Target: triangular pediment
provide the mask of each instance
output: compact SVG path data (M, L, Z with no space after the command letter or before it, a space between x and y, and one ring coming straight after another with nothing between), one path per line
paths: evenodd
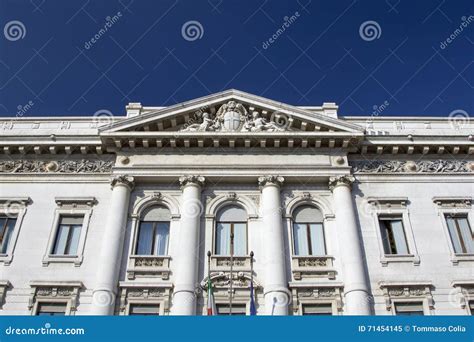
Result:
M364 129L357 125L352 124L326 114L321 110L297 107L236 90L228 90L222 92L163 108L144 107L136 116L126 118L100 129L102 135L123 133L142 132L167 133L174 132L178 135L182 133L197 133L216 134L220 133L247 134L255 133L314 132L332 132L358 134L363 133Z

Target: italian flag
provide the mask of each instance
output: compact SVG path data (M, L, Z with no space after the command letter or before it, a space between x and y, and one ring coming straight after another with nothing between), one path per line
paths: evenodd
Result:
M212 284L210 278L208 281L208 291L207 310L207 315L217 315L217 312L213 294Z

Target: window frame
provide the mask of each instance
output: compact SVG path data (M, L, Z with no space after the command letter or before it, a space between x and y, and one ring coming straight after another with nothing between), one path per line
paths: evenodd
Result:
M163 316L164 314L164 304L163 300L142 300L138 299L136 300L129 300L126 308L125 315L130 316L134 316L131 312L133 306L157 306L158 308L158 314L156 315L135 315L138 316Z
M233 256L240 257L245 257L249 255L248 230L248 220L246 221L218 221L216 220L214 229L213 248L213 255L215 256L226 257L230 257L231 253ZM229 250L230 250L230 254L226 255L227 254L217 254L217 228L219 224L230 224L231 226L231 233L230 231L231 237L234 231L234 224L245 224L245 235L246 239L245 244L245 251L244 255L238 256L236 256L233 252L235 244L235 239L233 245L229 239L229 243L231 243ZM224 206L221 210L226 208Z
M42 299L38 299L40 300L37 300L34 306L33 315L38 317L40 313L40 309L42 305L53 304L64 304L64 316L70 315L71 310L69 302L66 300L43 299Z
M474 229L473 225L474 221L474 211L471 206L472 198L468 197L433 197L433 201L436 206L436 208L441 225L448 247L451 258L452 265L457 265L461 262L470 262L474 261L474 254L460 254L455 252L447 224L446 215L466 215L471 229L472 230Z
M217 315L230 316L249 316L250 314L250 307L248 302L243 302L241 301L237 302L233 302L233 308L236 306L244 307L245 308L245 312L244 315L237 315L231 314L233 315L225 314L219 314L219 310L218 307L221 306L225 306L229 307L229 303L228 302L224 302L220 301L215 303L217 304L216 305Z
M320 315L323 316L333 316L338 315L338 312L335 300L326 301L318 300L319 301L314 301L300 302L299 305L300 306L299 311L301 316L315 316L313 315L305 315L304 312L304 307L307 306L328 305L330 305L331 309L331 314L325 315Z
M132 251L132 255L136 256L165 257L170 256L169 251L171 231L171 220L169 221L146 221L138 220L138 223L135 235L135 239L134 247ZM168 239L166 247L166 253L162 255L154 254L137 254L141 225L143 223L147 223L145 222L152 223L153 223L153 237L152 246L151 250L153 251L156 243L155 239L156 237L155 233L157 227L159 223L167 223L168 225Z
M96 203L95 198L91 197L92 198L56 198L55 200L58 205L55 210L52 224L46 250L41 264L45 267L52 263L71 263L78 267L82 264L84 256L84 250L93 210L92 206ZM61 218L69 216L83 216L82 226L76 255L65 255L53 254L53 251L59 229Z
M28 197L9 197L5 198L0 198L0 204L4 204L0 206L0 215L8 217L13 216L17 219L11 235L7 249L6 253L0 254L0 264L3 264L5 266L9 266L13 259L16 246L18 239L23 223L27 210L27 206L31 203L31 199Z
M444 216L445 222L446 220L446 225L452 246L455 254L461 256L465 256L474 255L474 253L463 252L461 253L455 251L454 242L450 232L448 222L448 218L455 220L456 224L456 233L462 248L466 249L465 245L465 241L463 239L458 222L458 219L461 218L465 219L467 222L467 224L471 233L471 238L473 238L474 240L474 232L467 213L454 213L456 214L445 213Z
M312 203L303 202L293 207L291 212L291 216L289 217L289 221L291 241L291 251L292 257L330 257L329 248L327 238L326 223L325 225L327 219L323 212L321 208L317 206ZM308 238L308 244L310 244L311 237L309 231L309 224L321 224L322 228L324 243L325 255L314 255L310 254L306 255L299 255L295 253L295 242L294 227L295 223L300 224L305 224L307 233L306 236ZM320 222L296 222L294 218L295 211L299 208L304 206L308 206L320 211L323 216L323 220Z
M391 263L401 263L399 262L411 263L415 266L420 265L420 257L418 252L410 217L409 209L407 205L408 199L404 197L369 197L367 200L373 221L373 226L376 232L377 240L379 248L380 262L383 266L387 266ZM385 217L399 217L401 218L408 250L409 254L386 254L383 241L382 228L380 224L379 217Z
M397 314L397 305L402 304L419 303L421 304L421 308L422 316L426 316L431 314L429 314L429 308L426 304L424 299L417 298L415 299L411 299L406 298L402 299L392 299L392 314L396 316L403 316Z
M381 235L382 241L383 243L383 238L382 229L385 229L387 233L387 238L391 235L393 239L395 240L395 238L393 232L393 228L391 224L390 225L391 234L389 232L387 228L387 226L383 227L380 225L381 221L401 221L403 232L403 238L408 252L407 254L395 253L392 252L392 246L391 248L392 243L390 240L388 245L392 253L387 253L387 251L385 251L385 244L383 244L384 250L384 255L387 256L387 255L392 256L396 255L399 256L411 256L409 244L408 243L406 231L403 220L403 216L395 215L378 215L379 226L381 231Z

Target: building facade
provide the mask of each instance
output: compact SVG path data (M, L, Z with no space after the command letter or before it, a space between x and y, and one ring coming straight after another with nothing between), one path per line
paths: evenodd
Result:
M472 198L474 191L474 125L468 118L386 117L338 117L336 104L326 103L319 107L296 107L234 90L227 91L168 107L144 107L138 103L128 104L126 116L6 118L0 122L0 290L0 315L68 314L73 315L125 315L138 314L173 315L206 315L207 283L210 277L219 314L249 314L251 280L253 284L258 315L302 315L307 314L360 315L469 315L474 311L474 255Z

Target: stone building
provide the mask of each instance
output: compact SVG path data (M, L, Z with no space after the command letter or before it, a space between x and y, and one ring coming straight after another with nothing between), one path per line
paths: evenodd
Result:
M206 314L206 285L210 274L218 313L248 314L252 274L258 315L348 314L472 315L474 300L474 257L472 196L474 192L474 124L466 117L339 117L334 102L312 107L296 107L235 90L231 90L167 107L145 107L138 103L128 104L126 117L98 114L92 117L3 118L0 124L0 288L0 315L62 314L79 315L143 314L200 315Z

